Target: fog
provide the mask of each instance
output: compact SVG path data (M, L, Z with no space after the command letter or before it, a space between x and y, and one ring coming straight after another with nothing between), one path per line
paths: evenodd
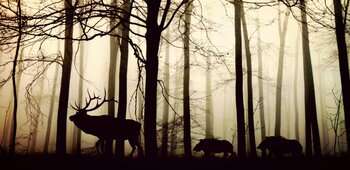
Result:
M205 129L206 99L211 96L213 108L213 138L224 139L233 143L234 151L237 152L237 130L235 88L235 69L234 4L224 1L194 1L194 9L192 15L190 39L190 96L192 148L201 139L205 137ZM41 41L39 36L36 43L24 42L20 50L21 60L29 59L23 62L17 63L26 69L16 74L18 93L18 118L16 152L21 154L34 153L42 153L47 132L51 96L55 95L49 149L50 154L55 152L56 129L61 73L61 65L56 62L43 61L39 59L51 60L59 56L63 57L64 49L64 40L50 37ZM253 4L246 3L245 14L249 39L249 45L252 56L252 78L254 117L256 145L262 141L260 128L265 128L267 136L273 136L275 127L277 76L280 38L278 24L278 8L282 10L281 17L282 24L286 17L285 13L288 9L282 3L280 7L274 5L257 7ZM318 24L309 17L310 23L309 29L311 57L315 88L317 116L321 142L322 154L339 154L346 151L346 137L345 132L343 103L338 107L338 100L342 97L336 39L334 30ZM281 104L281 136L291 139L296 139L295 124L295 114L299 114L299 141L305 148L305 113L304 90L303 59L301 33L300 12L298 8L292 8L286 31ZM88 93L103 96L108 87L110 37L106 35L97 37L88 41L73 41L73 60L68 104L74 105L78 101L79 93L79 80L83 78L83 98L88 97ZM165 90L158 83L157 108L158 147L161 148L161 125L163 114L164 95L169 95L169 123L176 118L182 118L183 110L182 104L183 74L183 42L181 36L184 28L182 19L175 17L171 25L163 32L159 52L159 66L158 79L163 81L166 44L169 43L169 88ZM13 87L11 83L12 64L15 53L15 44L1 45L0 58L1 81L0 92L0 135L1 147L7 150L10 140L10 131L13 107ZM137 121L140 112L138 96L136 95L139 71L133 49L129 46L128 76L127 83L127 108L126 117ZM97 140L95 136L82 133L81 143L82 153L87 154L97 154L94 147ZM73 130L75 126L68 117L75 114L75 110L69 105L67 120L67 152L72 154L73 140ZM247 71L245 51L243 49L243 78L245 114L247 119ZM178 142L173 152L169 147L169 154L183 156L182 127L179 127L177 136ZM207 56L211 61L211 95L206 95L206 78ZM131 33L130 37L141 49L146 55L146 40ZM258 41L261 41L262 51L262 77L258 77ZM97 110L89 112L89 115L107 115L107 104L106 104ZM259 106L259 101L263 103L266 127L261 126ZM131 30L145 35L145 28L140 28L136 25L131 25ZM118 99L118 91L119 59L118 57L116 76L116 99ZM264 96L259 97L258 79L262 79ZM60 36L64 36L63 25L52 30ZM99 27L108 29L108 19L103 19ZM33 1L33 9L23 9L35 12L35 3L40 9L44 4L37 4ZM74 36L80 35L78 23L74 28ZM35 149L30 150L35 134L37 135ZM85 62L80 64L79 57L82 53ZM126 153L130 152L130 145L126 142ZM193 152L193 156L198 157L204 153ZM337 113L339 112L338 124L334 125ZM141 80L141 88L144 88L145 79ZM140 137L143 145L143 129ZM78 70L83 65L83 74ZM62 63L62 58L58 58L58 63ZM337 148L333 148L335 143L337 141ZM145 70L141 74L145 78ZM337 132L338 138L334 131L337 127ZM310 10L315 6L309 5ZM297 104L294 99L296 93ZM249 142L248 131L246 137ZM114 108L119 108L117 103Z

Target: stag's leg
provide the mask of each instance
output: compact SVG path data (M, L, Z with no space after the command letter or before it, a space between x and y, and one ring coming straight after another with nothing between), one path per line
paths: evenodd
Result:
M137 145L136 145L138 149L138 155L139 157L143 157L143 149L139 142L137 142Z
M138 141L136 138L136 140L134 139L129 139L129 141L128 139L130 146L131 144L132 150L129 156L132 157L133 154L136 149L136 146L139 154L138 156L141 157L143 157L143 151L142 147Z
M134 152L136 149L136 144L134 140L129 139L129 141L128 139L130 146L131 144L132 150L130 154L129 157L132 157Z
M104 139L99 139L95 144L96 150L97 148L97 153L100 154L100 150L101 148L102 155L105 151L104 144Z

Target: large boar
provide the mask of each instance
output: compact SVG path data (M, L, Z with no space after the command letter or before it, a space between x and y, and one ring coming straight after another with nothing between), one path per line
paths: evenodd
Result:
M227 157L229 152L230 153L232 157L234 154L233 150L233 146L229 141L225 140L221 140L210 138L206 138L208 139L201 139L199 143L195 145L194 149L193 150L197 152L202 151L204 152L204 156L209 156L210 154L219 153L224 153L224 157Z
M302 155L302 146L297 140L293 140L287 139L283 137L279 136L268 136L263 139L263 141L256 147L264 152L267 150L269 151L269 155L267 156L281 157L292 154L291 155L294 157L297 157Z

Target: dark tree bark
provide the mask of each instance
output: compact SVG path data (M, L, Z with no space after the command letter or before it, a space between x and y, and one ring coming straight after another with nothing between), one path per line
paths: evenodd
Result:
M3 136L2 134L3 138L2 140L5 141L8 139L10 144L12 143L13 137L12 139L13 132L15 127L14 126L13 114L9 114L10 110L13 110L13 101L10 101L8 105L6 114L8 114L5 119L4 125ZM22 72L20 71L17 73L16 80L16 92L19 93L19 88L21 84ZM18 70L22 70L23 70L24 66L23 62L19 62L18 65ZM23 52L24 48L21 48L21 51L19 55L19 60L22 60L23 58ZM14 98L13 97L13 93L11 93L11 95L10 99Z
M235 67L236 73L236 100L237 120L238 142L238 157L241 158L245 158L246 156L246 150L245 129L244 104L243 101L243 81L242 60L242 47L241 26L241 16L242 0L234 0L235 12L235 45L235 61L236 69Z
M118 53L120 45L120 38L118 37L110 36L110 56L108 80L108 98L110 99L115 98L116 79L117 63ZM113 140L108 140L106 141L105 150L105 155L112 155L113 153ZM115 117L115 102L108 102L108 116ZM111 28L115 26L116 22L116 21L113 17L110 22L110 26ZM115 6L117 4L118 0L113 0L111 3L112 6ZM113 32L114 34L118 34L118 28L116 28ZM117 151L117 145L116 147L116 153Z
M184 120L184 153L186 158L190 158L192 156L191 143L191 136L190 115L190 96L189 92L190 84L189 86L190 78L190 63L189 38L190 35L191 17L192 8L191 1L186 3L185 9L185 29L183 37L184 47L184 76L183 89L184 87L183 94L183 98L184 102L183 104L184 114L183 112Z
M242 22L244 38L247 66L247 85L248 97L247 95L248 101L248 123L250 151L250 156L254 158L257 157L256 149L255 136L254 116L253 101L253 97L252 78L252 71L251 58L251 54L249 44L249 39L248 35L247 26L245 18L244 10L243 5L241 9L242 11Z
M125 11L129 11L122 16L123 23L122 26L122 34L120 50L121 55L120 60L119 81L119 96L118 113L117 118L122 120L126 118L127 98L127 79L128 61L129 49L128 51L129 31L129 26L130 18L128 14L131 13L130 8L130 0L123 0L123 7L122 7ZM124 157L124 141L117 141L116 148L116 153L117 157Z
M282 97L282 89L283 75L284 55L285 41L286 33L288 25L288 22L290 10L289 9L285 9L287 10L284 20L283 25L281 28L280 9L279 12L279 21L278 19L280 41L278 69L277 77L276 96L276 109L275 132L275 136L280 136L281 134L281 107L282 101L281 103Z
M161 1L159 0L154 1L146 1L147 5L147 9L146 30L147 28L146 37L146 57L147 61L146 66L146 71L145 104L145 119L144 128L145 150L145 158L153 158L157 157L157 149L156 126L157 104L157 88L158 66L158 55L159 45L160 41L161 29L158 25L158 17L159 9Z
M347 49L345 35L345 29L344 18L342 13L343 9L340 0L333 0L334 6L335 19L336 31L335 29L337 42L338 52L338 56L340 73L342 90L344 106L345 127L346 131L347 147L349 153L350 151L350 88L349 67Z
M16 50L13 63L12 74L12 80L13 92L14 104L13 109L12 130L11 138L9 148L9 154L11 155L15 155L16 148L16 144L17 126L17 114L18 100L17 96L16 79L16 72L17 62L19 54L19 50L21 45L22 31L22 20L21 1L19 0L17 2L17 7L18 27L18 37Z
M301 0L300 3L302 26L302 36L303 58L304 79L305 107L305 130L306 138L305 136L306 142L306 156L312 156L312 145L313 147L313 152L316 157L321 156L321 150L319 132L317 121L317 113L315 99L314 85L311 58L309 43L308 27L307 22L305 1Z
M171 22L171 17L167 24L166 23L167 14L169 13L169 9L172 2L169 0L165 3L164 11L159 26L158 23L158 19L161 2L161 0L155 0L153 1L146 1L147 8L146 27L146 65L145 64L146 71L145 104L145 119L144 124L145 154L146 158L157 158L157 148L156 127L157 105L157 90L158 72L159 60L158 55L160 40L160 36L162 32ZM172 15L174 15L183 4L189 0L183 0L176 8Z
M65 26L65 35L64 56L63 62L62 73L60 93L58 111L57 123L56 146L56 152L58 155L62 155L66 154L66 140L67 118L67 111L69 94L72 59L73 44L72 40L73 32L73 23L74 9L72 6L72 0L65 0L65 13L66 17Z

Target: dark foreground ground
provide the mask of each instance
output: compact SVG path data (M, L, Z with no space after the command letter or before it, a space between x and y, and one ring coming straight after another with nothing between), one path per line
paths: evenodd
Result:
M347 157L312 158L290 159L250 159L240 160L236 158L228 159L213 158L211 159L202 159L198 158L188 159L175 158L151 160L139 159L130 159L118 160L115 158L107 158L92 156L67 156L63 157L38 155L36 156L30 155L32 156L17 156L13 157L5 156L0 157L0 170L7 170L18 169L29 170L33 169L37 170L41 169L50 170L54 169L71 170L84 170L88 169L101 170L107 169L124 170L142 169L157 170L174 170L197 169L205 170L206 169L224 170L228 169L241 170L311 170L343 170L350 169L350 159Z

